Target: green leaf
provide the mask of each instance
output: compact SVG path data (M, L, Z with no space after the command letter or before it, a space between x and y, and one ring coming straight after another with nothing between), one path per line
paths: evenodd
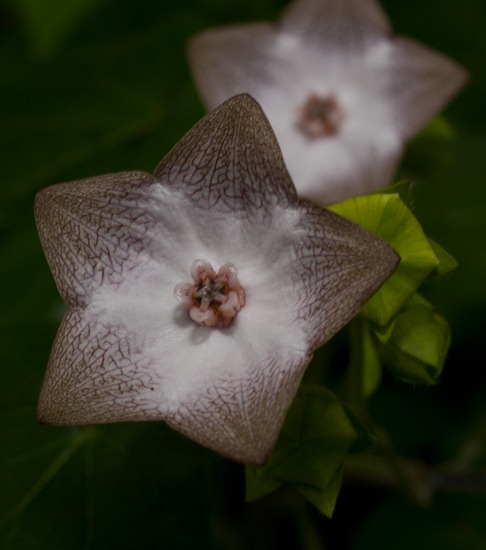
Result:
M340 485L340 469L350 449L358 437L357 433L352 422L336 396L329 391L320 387L302 385L287 415L285 423L273 453L265 466L259 468L247 467L246 489L247 500L252 500L272 491L283 484L290 484L312 501L325 515L331 515Z
M368 321L361 315L354 318L350 325L351 331L350 359L343 379L339 388L339 396L351 407L355 410L361 410L366 403L369 396L374 392L381 382L382 372L382 368L378 352L376 339L373 334ZM359 434L359 428L355 425L356 430Z
M439 262L434 251L417 220L403 202L398 194L383 193L353 198L329 208L335 212L361 225L389 243L402 258L396 271L390 278L365 305L361 313L371 321L382 326L386 325L403 306L433 269L437 268Z
M435 254L439 262L438 266L433 270L429 276L429 278L436 276L441 276L455 269L458 265L458 264L454 257L436 242L429 238L429 242L432 247Z
M374 335L375 335L382 344L386 344L392 335L395 327L397 316L394 316L388 324L381 326L377 324L370 323L370 326ZM429 309L433 311L434 307L429 301L427 301L424 297L417 293L415 293L408 301L403 308L407 307L416 306L420 305Z
M296 490L306 498L310 502L322 513L328 518L332 517L342 484L343 474L343 466L340 466L329 482L325 491L323 491L314 487L297 484L295 484Z
M271 493L283 485L283 481L273 479L266 476L263 469L249 466L245 467L246 487L246 501L252 501Z
M371 195L398 194L406 206L410 208L411 204L412 194L412 182L408 179L403 179L393 184L372 193Z
M381 364L378 356L378 352L369 327L368 323L357 319L355 325L355 332L359 331L355 338L359 340L358 351L360 355L360 359L355 359L360 361L361 367L361 374L360 378L361 388L361 394L364 398L368 398L376 389L380 385L382 374ZM353 339L353 344L355 343L355 339Z
M355 429L357 434L357 438L349 450L350 453L360 453L366 450L372 446L376 442L376 438L368 431L355 413L347 406L343 403L343 408L344 408L349 419L352 423Z
M397 316L392 333L383 350L384 358L387 365L397 377L405 381L422 384L435 384L441 373L450 342L450 334L449 327L445 319L434 311L429 303L417 294Z
M395 316L386 325L382 326L376 324L372 324L373 328L373 332L378 339L382 343L386 343L390 337L393 331L395 323Z

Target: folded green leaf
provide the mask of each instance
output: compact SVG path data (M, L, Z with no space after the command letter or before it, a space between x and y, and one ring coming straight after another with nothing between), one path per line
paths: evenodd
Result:
M322 513L328 518L332 517L340 490L343 476L343 465L337 470L324 491L311 486L296 484L295 485L296 490L310 502Z
M373 323L373 332L380 342L384 344L388 341L394 329L395 323L396 318L395 317L390 320L390 322L383 326L378 325Z
M351 448L359 437L352 421L335 395L321 387L302 385L288 413L279 439L272 455L266 465L260 468L246 467L246 499L252 500L270 492L283 484L290 484L319 508L326 515L331 515L339 490L342 464Z
M398 194L400 198L409 209L411 207L412 191L412 184L411 180L403 179L392 184L371 194L373 195Z
M450 334L449 327L445 319L434 311L431 305L417 295L409 304L396 318L394 329L383 350L385 362L398 378L409 382L423 384L435 384L442 371L445 359L450 342Z
M366 450L372 446L376 442L376 438L367 430L358 417L350 408L345 405L342 406L345 410L356 431L358 437L349 450L350 453L360 453Z
M458 265L458 264L454 257L450 254L436 242L429 238L429 242L432 247L435 254L439 262L438 266L433 270L429 276L429 278L436 276L441 276L455 269Z
M357 222L389 243L401 257L401 261L396 271L380 289L365 305L361 313L371 321L382 326L386 325L403 306L426 278L440 264L430 243L417 220L403 202L398 194L389 194L385 192L377 194L353 198L330 207L330 209L353 221Z
M376 340L373 335L367 320L360 315L351 322L351 346L349 363L345 373L340 392L346 402L358 411L365 403L367 399L376 389L381 382L382 368L378 352ZM359 428L355 427L359 434Z

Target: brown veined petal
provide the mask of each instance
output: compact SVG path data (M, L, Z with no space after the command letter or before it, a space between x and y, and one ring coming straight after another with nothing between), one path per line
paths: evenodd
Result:
M40 395L38 407L38 420L43 423L61 425L79 425L83 424L160 419L161 415L158 402L153 396L158 393L160 380L150 361L141 349L137 336L124 326L104 323L102 319L76 308L66 314L56 336Z
M392 43L393 45L387 67L385 69L387 94L390 98L395 114L396 123L400 126L402 135L406 139L411 138L431 118L440 111L455 94L464 86L468 79L468 72L461 66L447 57L406 38L397 38Z
M379 3L374 0L295 0L284 11L279 22L279 30L291 34L296 34L305 42L325 51L337 50L344 52L359 51L390 34L391 30L388 20Z
M264 464L275 444L287 410L294 397L310 357L301 357L274 358L263 358L260 362L249 365L243 377L238 378L232 377L216 379L187 398L183 405L168 414L165 420L172 427L194 440L228 457L245 464L260 465Z
M116 285L121 281L126 270L134 267L148 247L153 235L152 231L156 222L150 213L148 193L149 186L153 184L153 176L138 171L99 176L48 187L37 194L35 206L35 218L43 249L61 295L69 306L86 305L92 290L105 282Z
M188 57L198 88L207 107L213 109L232 96L243 93L251 93L255 88L271 85L271 68L275 65L276 61L272 54L273 46L276 39L276 29L274 25L263 23L234 25L206 30L193 37L188 44Z
M296 191L284 163L280 149L270 125L258 103L245 93L230 99L198 122L173 148L157 167L154 174L159 183L173 192L183 193L191 203L191 207L200 211L209 219L229 215L262 219L278 204L285 205L297 199Z
M303 201L300 225L300 237L294 246L295 256L293 263L295 290L298 302L296 321L305 325L310 349L314 349L327 341L358 313L364 304L392 274L398 265L400 258L387 243L356 224L342 217Z

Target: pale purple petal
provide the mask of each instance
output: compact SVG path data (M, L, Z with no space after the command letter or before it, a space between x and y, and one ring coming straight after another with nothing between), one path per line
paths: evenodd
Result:
M246 365L244 377L236 378L229 375L214 380L208 385L189 395L183 406L179 408L167 417L166 422L182 433L204 445L211 447L224 455L244 463L256 465L264 464L277 439L287 410L294 396L310 358L306 357L295 360L274 357L252 364Z
M147 190L153 182L153 176L140 172L128 172L95 177L49 187L39 192L36 198L35 211L36 224L46 257L57 284L60 294L68 305L86 305L94 288L104 284L117 284L122 280L126 271L134 268L140 261L152 238L155 221L151 215L147 199Z
M268 85L273 82L271 73L267 68L275 63L275 59L272 55L272 50L276 37L276 30L274 25L263 23L237 25L204 31L191 39L188 45L188 55L194 77L200 88L200 92L207 107L212 110L229 98L238 94L247 92L251 94L256 85Z
M223 214L239 214L245 217L257 215L261 218L279 204L284 205L297 196L294 186L286 168L275 136L260 106L251 98L242 94L209 114L195 125L173 148L159 164L154 173L155 179L166 188L185 196L193 208L204 210L208 216L219 217Z
M364 304L395 270L399 262L399 257L389 245L356 224L305 201L302 205L302 214L299 228L303 232L295 247L294 273L295 293L299 299L296 323L304 324L309 346L313 349L323 344L355 316Z
M61 425L101 423L119 421L148 420L160 417L159 406L152 398L160 383L157 373L152 369L145 353L140 347L137 334L130 332L124 324L108 325L100 318L87 314L81 309L77 308L67 313L59 329L53 346L38 405L38 417L40 422Z
M325 51L329 50L352 51L359 51L388 35L391 31L387 18L380 6L375 0L298 0L291 3L284 11L279 22L279 30L284 33L299 35L304 42Z
M398 38L393 41L393 47L388 65L383 68L383 73L386 78L386 92L395 113L396 123L400 128L400 132L406 140L411 137L421 129L427 121L440 111L446 104L465 84L468 78L468 72L461 66L442 54L424 47L420 44L406 38Z

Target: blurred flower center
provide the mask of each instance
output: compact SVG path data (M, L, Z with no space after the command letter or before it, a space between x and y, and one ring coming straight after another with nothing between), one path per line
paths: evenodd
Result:
M299 111L299 116L297 122L297 126L308 138L313 139L321 138L331 136L338 132L344 118L344 113L335 96L332 94L325 96L320 96L316 94L311 94Z
M191 263L190 272L194 283L179 283L174 290L174 295L188 310L191 319L197 324L210 327L223 328L230 324L238 312L245 303L245 294L240 284L236 267L230 263L223 264L216 273L209 262L199 259Z

